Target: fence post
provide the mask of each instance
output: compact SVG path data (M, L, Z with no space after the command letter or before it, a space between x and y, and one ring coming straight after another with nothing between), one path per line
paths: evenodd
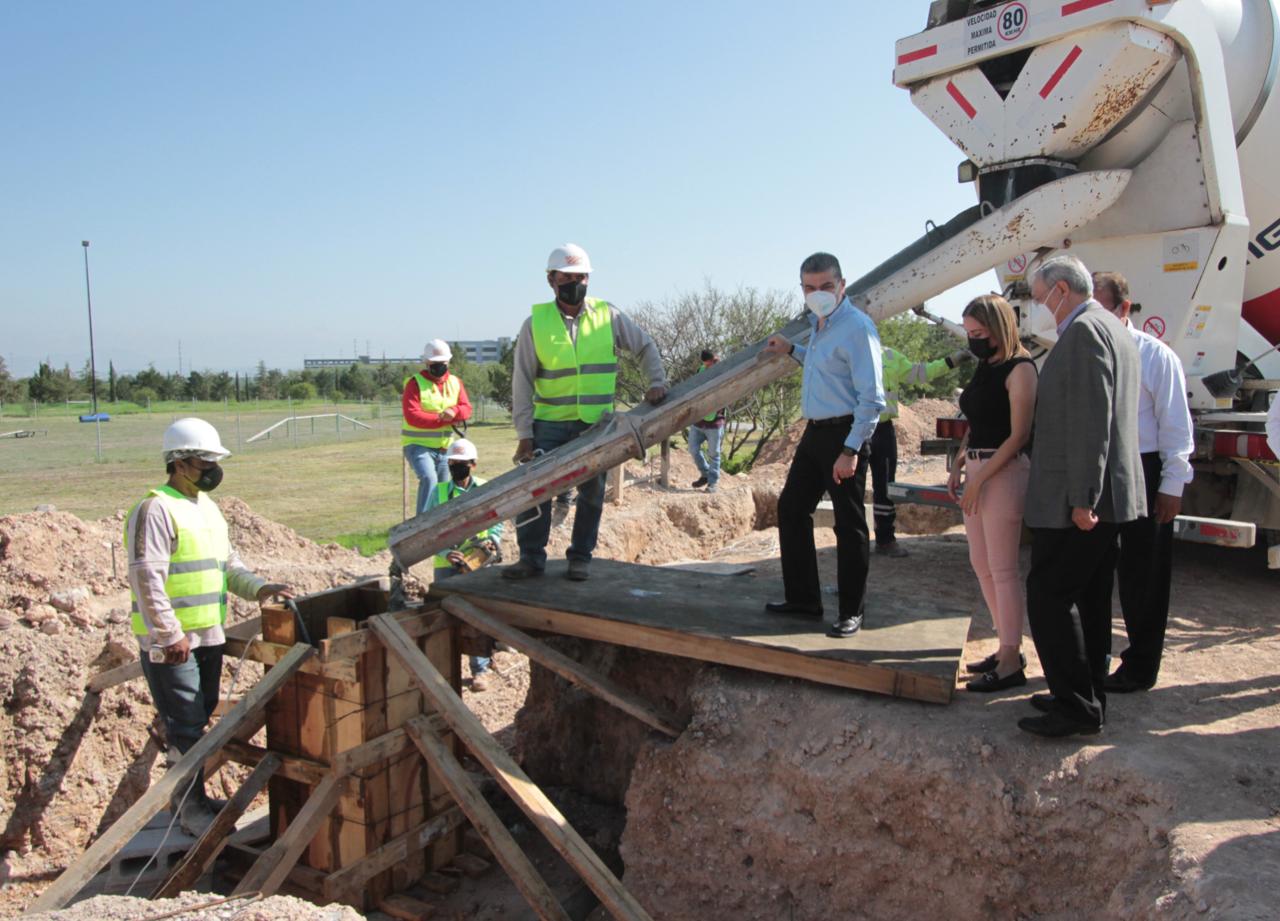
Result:
M241 420L240 413L236 413L236 418L237 451L238 453L242 447L241 438Z
M292 430L292 441L295 448L297 447L297 422L296 413L294 410L291 397L288 398L288 409L289 413L292 418L292 423L290 427Z

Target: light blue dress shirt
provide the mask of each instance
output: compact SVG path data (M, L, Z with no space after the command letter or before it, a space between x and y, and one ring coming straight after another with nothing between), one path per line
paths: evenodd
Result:
M803 417L812 420L835 418L852 414L855 420L844 442L846 447L858 450L869 440L886 405L882 367L882 348L874 322L845 298L830 315L822 330L817 329L817 316L811 314L810 321L814 329L807 346L796 345L792 356L803 365L801 408Z

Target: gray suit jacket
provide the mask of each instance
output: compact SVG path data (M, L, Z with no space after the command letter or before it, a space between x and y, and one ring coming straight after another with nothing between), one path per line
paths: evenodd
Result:
M1145 487L1138 442L1137 406L1141 379L1140 359L1132 338L1120 321L1092 300L1064 331L1046 358L1038 384L1030 478L1024 516L1028 527L1070 528L1072 508L1092 508L1102 521L1126 522L1147 514Z

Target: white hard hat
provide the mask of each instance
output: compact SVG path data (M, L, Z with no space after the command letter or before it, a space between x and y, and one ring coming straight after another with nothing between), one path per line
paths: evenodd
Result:
M452 357L451 349L446 341L442 339L433 339L428 342L423 350L422 360L424 364L439 361L450 361Z
M448 448L446 456L446 461L474 461L478 459L478 455L477 450L473 442L464 438L459 438L451 443Z
M548 258L547 272L558 271L573 274L589 274L592 270L589 256L584 249L574 243L567 243L552 251Z
M163 436L163 450L166 461L179 457L195 455L205 460L214 461L230 456L230 452L222 445L219 435L213 425L199 418L189 417L174 421L166 430Z

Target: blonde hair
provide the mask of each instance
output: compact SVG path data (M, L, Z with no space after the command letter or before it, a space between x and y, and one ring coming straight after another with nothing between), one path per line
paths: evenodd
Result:
M1013 308L1003 296L994 293L976 297L963 310L962 317L971 317L986 328L995 342L998 360L1002 362L1015 357L1029 356L1027 349L1022 345L1018 332L1018 322Z

